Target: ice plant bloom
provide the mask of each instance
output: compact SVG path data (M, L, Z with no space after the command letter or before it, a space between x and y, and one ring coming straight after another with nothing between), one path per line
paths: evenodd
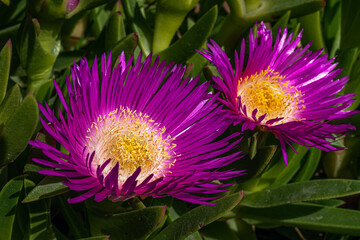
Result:
M32 159L37 163L54 168L53 170L42 170L38 173L66 177L64 184L74 191L84 191L82 194L69 200L70 203L76 203L93 196L95 201L101 201L108 197L111 201L121 201L137 196L151 196L155 197L170 196L194 203L203 204L216 197L207 195L222 192L227 184L214 184L213 180L223 180L241 175L243 171L228 170L220 171L218 169L240 158L238 153L220 157L239 143L239 134L216 140L232 122L221 114L221 107L214 95L207 93L208 82L197 86L198 79L183 79L185 68L157 60L151 66L151 55L141 64L141 52L136 62L132 67L133 56L126 62L124 54L120 56L118 64L112 71L111 57L103 55L101 61L101 73L98 72L98 63L96 59L90 69L86 59L81 60L80 66L75 64L71 71L72 85L68 76L66 83L69 96L69 104L54 79L54 85L66 113L64 116L58 109L59 120L47 104L38 106L46 119L41 121L46 131L70 153L66 154L49 145L38 140L32 141L32 145L42 150L48 159Z
M199 52L215 66L222 77L214 76L213 79L217 88L224 93L226 99L221 99L231 114L235 124L242 124L242 131L255 128L271 132L279 139L285 162L287 164L286 144L290 145L294 142L306 146L313 146L326 151L337 149L328 142L335 139L334 134L344 134L355 127L349 124L343 124L335 125L328 122L332 120L350 117L356 111L342 111L353 103L355 94L339 96L337 94L348 80L347 77L335 80L336 76L342 71L338 69L334 70L337 64L332 63L334 59L327 61L327 54L321 55L322 50L315 52L307 51L310 43L303 48L298 47L302 32L292 41L292 33L288 36L286 27L282 34L280 27L274 45L271 31L266 28L262 21L258 26L256 38L250 30L248 55L245 54L245 39L242 40L240 54L235 51L235 72L225 52L213 41L208 46L210 51Z

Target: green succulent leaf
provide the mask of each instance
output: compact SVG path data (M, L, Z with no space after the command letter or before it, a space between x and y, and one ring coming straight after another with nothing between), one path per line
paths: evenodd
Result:
M0 125L5 123L18 107L19 107L21 98L20 94L20 90L18 85L14 85L16 86L13 86L4 100L1 104L0 107ZM1 133L0 135L1 137Z
M126 36L125 29L124 21L121 12L114 12L110 18L105 30L105 47L106 49L110 49L118 42Z
M19 176L9 181L2 189L0 193L0 220L1 224L0 225L1 239L6 240L12 240L12 232L14 224L15 218L16 209L18 204L20 194L23 187L23 176Z
M84 55L85 54L83 51L77 50L79 51L64 51L60 53L56 60L54 64L54 69L56 69L61 70L67 68L65 67L69 67L75 63L73 62L78 62Z
M301 41L304 46L310 42L312 42L310 48L312 51L316 51L322 49L326 51L325 44L323 36L323 32L321 26L321 22L320 11L318 11L299 18L299 21L303 29L304 29Z
M201 229L201 233L206 237L205 240L208 236L211 239L218 239L235 240L239 240L238 236L236 235L234 231L232 231L227 223L223 221L218 221L211 223L212 224L206 226Z
M276 145L271 145L267 146L261 147L257 150L257 152L253 160L252 159L253 162L247 171L247 173L253 175L251 176L255 177L259 176L262 173L273 157L276 151L277 147Z
M284 164L283 158L281 154L276 154L269 163L258 177L254 177L243 183L239 185L242 189L253 192L254 191L259 191L269 187L273 188L274 187L283 185L290 181L299 170L301 167L302 159L305 155L307 151L306 147L294 143L294 147L298 153L295 153L292 149L288 149L287 153L288 157L288 165ZM267 161L263 162L266 166Z
M27 93L33 93L41 103L46 97L51 87L51 82L50 78L56 58L60 50L60 40L52 35L56 35L56 31L60 31L61 27L61 24L56 24L57 29L53 30L46 29L47 26L41 25L45 28L40 30L40 23L35 19L31 19L30 15L28 15L21 24L18 34L17 39L19 39L17 46L21 65L26 71L27 79L26 86Z
M34 49L34 45L38 34L39 34L39 28L40 28L39 24L37 20L32 20L30 15L28 15L24 20L20 26L17 37L19 40L17 43L17 49L19 54L20 60L21 63L24 69L26 69L28 65L33 54Z
M111 50L112 58L113 63L117 57L118 58L121 53L124 52L127 61L132 55L133 55L136 47L137 47L138 43L138 35L135 33L133 33L128 35L115 44ZM117 61L116 61L117 63L119 62Z
M297 182L309 180L311 179L311 178L314 174L319 164L321 156L321 150L316 148L311 148L303 159L303 163L301 168L292 181Z
M71 205L67 202L63 196L60 196L55 199L57 200L57 204L61 212L61 213L65 219L67 224L71 231L75 238L84 238L89 236L88 231L84 226L82 221L77 213Z
M261 178L268 179L272 179L275 181L270 185L273 187L282 185L290 181L300 168L301 166L301 161L302 159L305 155L307 151L308 151L306 147L299 145L295 144L294 147L296 149L297 153L295 153L292 149L288 148L288 164L287 166L283 163L282 158L282 154L279 161L269 168L269 170L264 172L261 176Z
M154 53L156 53L165 49L169 46L176 32L180 26L184 19L188 13L196 4L200 0L187 0L183 1L171 0L166 0L164 1L158 1L156 15L155 23L153 44L152 49Z
M251 20L255 21L256 20L271 21L276 20L277 16L281 16L288 11L291 10L292 17L298 17L302 16L321 10L324 6L324 0L305 0L301 1L293 0L289 0L285 1L281 0L264 0L259 2L258 6L252 11L246 13L244 19L248 21Z
M88 208L89 219L92 235L96 235L109 234L112 238L121 240L132 239L145 239L160 223L164 216L166 208L165 206L156 206L128 212L115 214L101 214L97 211L93 211Z
M66 18L68 19L79 13L95 8L109 2L108 0L88 0L84 1L80 1L74 10L67 14Z
M238 192L213 201L212 203L217 205L203 205L195 208L178 218L172 223L170 224L155 237L154 240L158 240L177 239L182 239L192 233L198 230L202 227L218 219L232 209L239 203L242 198L243 192Z
M322 200L317 200L309 201L309 203L318 205L322 206L333 207L338 207L344 204L344 201L339 199L324 199Z
M8 6L10 5L10 0L2 0L0 1Z
M77 239L80 240L105 240L109 239L110 236L104 235L102 236L98 236L85 238Z
M28 95L21 104L9 118L4 125L0 139L0 167L6 165L14 160L26 147L37 126L39 112L36 100L33 95Z
M341 1L339 0L328 0L326 3L324 10L323 21L323 34L325 42L329 51L333 52L333 47L337 48L334 44L338 34L340 37L340 33L341 5ZM330 55L331 59L334 55Z
M356 0L348 0L346 1L341 1L342 6L341 7L341 42L340 44L343 51L347 49L354 48L360 48L360 34L358 30L358 27L360 23L360 12L359 10L360 6L360 2Z
M266 208L295 202L317 200L343 197L360 193L360 181L355 180L335 179L323 179L321 180L316 180L292 183L282 186L253 193L245 197L239 205L256 208Z
M211 32L216 20L217 16L217 8L218 7L214 6L196 22L194 26L185 33L182 38L177 41L172 45L168 48L158 53L160 59L178 63L184 62L191 57L196 53L195 49L200 49L206 41Z
M30 240L43 239L56 240L55 236L52 230L51 222L50 209L50 202L44 201L46 200L42 200L37 202L29 203L27 205L29 211L30 221L30 225L29 238ZM35 187L35 183L25 178L24 184L25 192L28 193Z
M349 235L360 236L360 227L358 223L360 222L360 212L355 210L343 209L321 206L308 203L295 203L291 204L267 208L261 208L239 207L234 210L239 218L246 218L258 220L269 223L283 225L283 226L298 227L306 229Z
M23 203L27 203L35 201L42 199L48 198L62 194L69 191L69 189L66 185L62 184L62 180L64 180L63 178L54 176L46 176L39 184L30 191L22 202Z
M0 54L0 70L1 68L0 77L0 105L3 100L5 96L7 88L8 81L10 69L11 57L12 47L11 40L9 40L5 45L1 51Z
M272 29L273 39L277 39L276 38L278 31L279 27L281 27L281 32L283 32L289 21L291 13L291 11L289 10L272 26Z
M147 22L141 11L140 7L136 1L129 0L125 0L121 2L124 4L124 11L126 15L127 20L131 22L132 29L138 36L139 41L139 45L143 52L145 56L149 55L151 51L151 50L153 35L152 31Z

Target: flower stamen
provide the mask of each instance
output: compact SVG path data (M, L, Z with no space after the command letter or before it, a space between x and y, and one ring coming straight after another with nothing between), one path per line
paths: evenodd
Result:
M292 86L288 86L289 81L285 82L281 81L286 78L275 71L268 69L240 79L238 82L238 89L237 96L240 97L242 102L250 112L250 114L257 108L257 117L267 114L263 121L266 121L277 118L283 118L282 120L276 123L277 124L295 120L294 113L300 108L304 109L306 105L302 104L299 108L300 103L303 103L301 92Z
M119 184L124 183L128 177L130 177L139 166L142 170L138 178L141 181L151 174L154 174L154 177L159 177L167 173L175 161L174 158L175 153L171 150L177 146L172 143L173 139L170 135L164 136L166 130L165 127L160 128L160 124L149 118L148 114L138 113L128 108L121 107L106 115L97 117L97 122L94 122L88 130L88 147L91 152L95 151L95 164L100 165L110 158L111 160L110 164L102 171L106 176L116 164L119 163Z

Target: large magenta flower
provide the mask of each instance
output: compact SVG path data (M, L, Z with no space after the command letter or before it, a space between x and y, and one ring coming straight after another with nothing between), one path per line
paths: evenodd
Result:
M36 162L56 169L39 171L44 174L66 177L64 183L71 189L77 191L86 191L81 195L69 200L72 204L94 196L95 201L101 201L107 197L114 201L122 201L138 195L155 197L170 196L190 202L202 204L215 197L201 195L223 192L226 184L213 184L213 180L223 180L241 175L244 171L217 171L222 167L238 159L239 152L224 157L220 157L239 143L239 134L215 141L231 123L228 117L220 114L221 108L214 95L207 93L208 82L197 86L198 79L182 79L186 68L163 62L159 63L159 58L151 66L151 55L141 65L141 53L135 65L131 66L132 58L126 62L123 53L117 66L112 71L111 57L102 56L101 73L98 72L98 64L96 58L91 70L88 66L86 59L81 60L80 66L76 65L72 68L72 86L69 77L66 82L70 100L68 105L57 83L54 80L55 87L66 113L64 117L59 109L59 120L55 117L55 113L46 105L39 108L51 125L41 118L43 126L70 154L66 154L36 139L30 143L34 146L41 149L46 156L53 160L32 159ZM232 139L232 143L227 142Z
M341 96L336 95L344 86L348 79L347 77L334 80L341 70L334 70L337 64L332 64L333 59L327 60L327 54L321 55L322 50L315 52L307 51L310 43L303 48L298 47L301 37L301 32L293 42L291 33L288 37L286 27L282 35L280 29L274 44L271 31L266 28L262 21L258 26L256 38L250 30L248 55L246 54L245 39L241 43L240 56L235 51L235 72L225 52L213 41L208 46L210 51L204 50L203 56L216 66L221 76L213 77L216 87L225 94L225 99L221 100L227 107L235 124L242 124L242 130L253 130L256 126L263 131L269 131L275 134L280 142L285 162L287 164L286 144L296 143L307 146L313 146L326 151L338 149L327 140L336 138L333 134L345 134L348 130L355 129L349 124L342 124L338 125L330 124L328 120L342 119L353 115L357 111L344 111L353 101L354 93Z

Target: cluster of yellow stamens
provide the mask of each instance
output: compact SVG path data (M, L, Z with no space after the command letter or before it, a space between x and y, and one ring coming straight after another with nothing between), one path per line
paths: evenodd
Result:
M106 174L119 162L119 184L124 183L128 177L132 175L137 168L141 166L141 172L138 178L141 181L151 174L154 174L155 177L165 175L169 170L164 171L164 169L169 169L175 162L175 160L169 160L176 155L172 150L176 145L172 143L172 139L170 135L164 136L165 127L159 128L160 123L156 123L145 114L137 113L128 108L121 107L106 115L98 117L97 121L92 124L88 131L88 147L91 152L95 151L95 158L94 162L100 165L110 158L111 162L105 169L103 173Z
M267 115L263 121L265 122L271 119L278 118L282 118L284 119L274 124L283 123L292 120L296 120L293 116L294 112L299 110L299 105L304 102L300 98L302 93L292 86L288 86L288 82L283 81L284 77L275 72L269 68L258 73L240 79L238 83L238 94L241 98L242 103L246 106L248 115L252 113L256 109L258 110L256 116L259 117L265 114ZM301 108L304 109L305 105L301 104Z

